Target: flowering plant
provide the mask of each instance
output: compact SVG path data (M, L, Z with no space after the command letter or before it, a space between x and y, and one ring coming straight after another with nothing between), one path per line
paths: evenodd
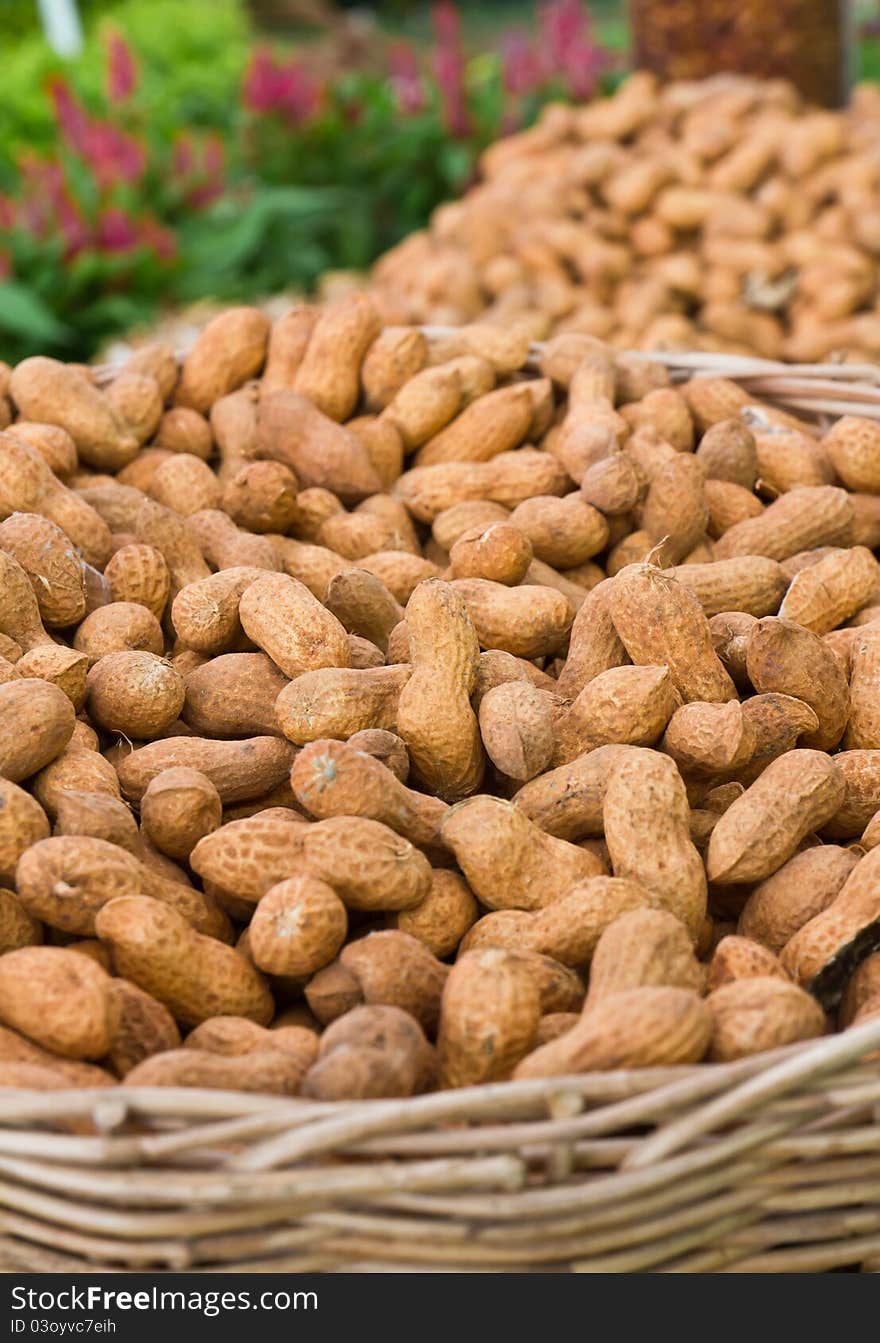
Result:
M110 334L150 319L161 301L176 303L200 297L253 298L293 286L307 288L328 268L367 266L384 249L426 222L434 206L464 189L474 175L479 154L497 135L529 123L549 97L589 97L609 64L607 54L595 41L581 0L546 0L538 6L536 30L503 37L498 50L472 57L466 50L459 13L452 0L441 0L432 7L433 44L423 53L398 40L382 47L371 69L319 73L306 52L255 44L238 62L228 100L194 101L190 116L185 94L170 111L154 66L115 24L102 32L101 80L80 78L79 69L50 73L41 91L51 115L51 134L25 136L31 147L5 153L0 124L0 357L11 361L37 349L85 358Z

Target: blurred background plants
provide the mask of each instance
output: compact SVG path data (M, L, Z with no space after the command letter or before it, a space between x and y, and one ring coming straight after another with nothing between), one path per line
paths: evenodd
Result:
M507 5L491 32L485 29L485 4L472 7L473 29L450 0L422 9L413 25L412 6L393 6L379 24L315 0L304 9L313 26L298 43L286 31L290 6L253 5L257 17L273 24L272 37L255 27L255 14L238 0L130 0L80 4L87 37L81 56L62 62L25 19L35 6L4 0L1 56L5 72L0 108L0 356L12 362L35 350L86 359L110 336L151 320L159 307L206 297L228 300L308 287L327 269L365 267L384 249L426 222L434 206L467 186L482 148L504 132L529 124L550 97L586 98L613 74L615 60L596 36L582 0L512 5L517 28L506 29Z

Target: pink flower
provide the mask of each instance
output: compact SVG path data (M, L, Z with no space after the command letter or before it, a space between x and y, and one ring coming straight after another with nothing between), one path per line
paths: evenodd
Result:
M388 57L390 79L400 111L407 115L417 114L425 108L427 99L416 56L411 44L401 41L395 43L389 48Z
M121 131L109 122L92 121L88 128L83 156L92 168L101 189L107 189L121 182L133 184L141 178L147 166L147 158L144 146L137 140Z
M89 124L89 119L85 110L78 101L66 81L58 75L49 81L48 89L53 102L56 119L63 138L72 150L80 155L84 154Z
M66 191L56 204L56 227L65 244L65 256L70 260L89 244L89 229L78 206Z
M253 52L243 80L242 94L245 105L250 111L260 114L282 112L290 125L298 125L314 116L320 107L322 96L321 86L309 73L306 62L295 57L285 64L279 64L268 47L260 47Z
M111 102L120 103L129 99L135 91L138 83L138 72L133 52L120 31L112 30L106 38L107 58L106 83L108 97Z
M278 98L278 71L272 54L268 47L257 47L253 52L244 76L242 94L245 105L249 110L258 113L265 113L276 109Z
M458 9L453 0L439 0L439 3L434 4L431 12L433 25L438 43L445 46L455 47L461 43L461 17Z
M16 203L9 196L0 196L0 230L5 231L10 231L14 226L16 221L17 209Z
M97 219L96 240L98 247L107 252L118 253L129 251L138 245L138 234L133 220L122 208L113 206L100 212Z
M519 30L515 30L503 35L501 46L504 86L511 95L518 96L532 92L541 82L541 66L540 61L526 34Z
M461 26L459 12L451 0L442 0L432 8L432 17L438 42L433 57L433 69L439 88L445 124L452 136L465 137L470 133L471 122L467 104L465 81L466 62L461 43Z
M606 54L593 38L588 14L579 0L549 0L541 6L539 13L539 62L545 77L560 76L565 79L569 91L575 98L586 98L594 93L599 75L607 62Z

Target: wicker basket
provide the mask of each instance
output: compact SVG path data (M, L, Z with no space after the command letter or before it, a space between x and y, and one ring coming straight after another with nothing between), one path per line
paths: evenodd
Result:
M239 1093L162 1088L48 1092L0 1091L0 1267L7 1271L162 1270L234 1271L533 1271L808 1272L880 1263L880 1061L880 1019L833 1037L727 1065L617 1072L492 1085L402 1100L328 1104ZM787 366L729 356L658 355L678 382L694 376L724 376L815 424L845 412L880 418L880 368L848 365Z
M880 1253L880 1067L868 1057L880 1044L880 1021L873 1020L840 1036L732 1064L606 1073L485 1086L406 1100L326 1104L236 1093L156 1088L39 1093L7 1091L0 1099L0 1188L3 1270L70 1271L103 1268L223 1271L678 1271L810 1272L860 1264Z

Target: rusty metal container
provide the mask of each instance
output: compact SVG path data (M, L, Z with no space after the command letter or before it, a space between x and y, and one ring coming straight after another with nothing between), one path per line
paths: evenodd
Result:
M731 71L771 78L781 77L791 80L809 102L830 107L843 105L847 99L851 78L852 33L850 0L629 0L635 64L666 79L698 79L720 71Z

